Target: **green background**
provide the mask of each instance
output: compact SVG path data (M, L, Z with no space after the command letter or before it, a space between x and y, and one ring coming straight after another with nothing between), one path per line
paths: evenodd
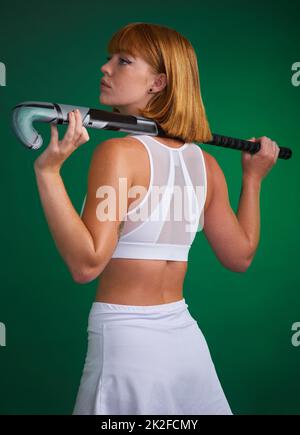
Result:
M299 226L300 210L299 200L300 86L292 86L292 64L300 60L300 4L295 1L248 1L181 2L152 0L151 4L138 1L122 2L72 2L53 0L49 3L12 1L0 6L0 61L5 63L7 71L6 86L0 87L1 176L1 276L0 321L6 325L6 347L0 347L0 414L72 414L85 356L87 343L87 317L96 292L97 280L83 286L73 281L50 235L39 197L32 163L41 151L29 151L19 142L10 129L11 108L18 103L27 100L50 101L112 110L99 104L99 81L103 75L100 70L106 59L106 46L113 33L126 23L140 21L165 25L176 29L190 40L197 53L202 94L212 132L243 138L269 136L280 145L292 148L294 156L289 160L279 160L263 181L261 192L261 236L256 256L246 273L234 273L222 267L202 232L198 234L190 251L188 272L184 285L184 297L206 338L222 385L234 414L300 414L300 348L292 345L292 324L300 320ZM125 133L105 132L89 129L90 141L70 156L62 168L62 176L70 198L79 214L86 190L88 168L93 150L98 143L110 137L123 137ZM241 152L205 145L200 146L216 158L226 177L232 209L237 210L241 186ZM46 145L50 137L50 125L38 124ZM67 127L59 126L59 132L62 137Z

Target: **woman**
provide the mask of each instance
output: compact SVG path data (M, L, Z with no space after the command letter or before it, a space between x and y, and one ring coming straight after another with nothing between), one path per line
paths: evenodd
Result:
M216 160L193 142L206 142L212 137L201 96L196 55L189 41L173 29L153 24L131 23L117 32L107 47L112 55L101 69L104 75L99 102L122 114L142 116L155 119L167 133L167 137L151 137L147 135L134 135L103 141L94 151L90 167L86 200L83 205L83 213L79 216L70 201L59 173L62 164L77 147L90 139L78 113L70 114L69 127L62 141L58 140L57 129L53 124L50 144L34 163L38 187L48 223L58 248L76 282L86 283L102 275L88 321L88 350L73 414L165 414L233 414L218 378L206 341L196 321L189 312L183 296L183 283L187 268L188 252L197 232L203 229L204 233L221 263L234 272L245 272L254 257L259 238L259 197L261 181L277 160L279 147L267 137L258 138L262 148L256 155L242 153L243 185L237 216L230 207L225 177ZM182 210L184 202L184 212L177 219L174 214Z

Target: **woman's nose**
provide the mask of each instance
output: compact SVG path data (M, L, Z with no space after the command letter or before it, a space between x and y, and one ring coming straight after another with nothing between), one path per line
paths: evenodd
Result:
M102 69L100 69L103 74L103 75L107 76L111 76L112 75L112 71L111 68L109 68L105 65L100 68Z

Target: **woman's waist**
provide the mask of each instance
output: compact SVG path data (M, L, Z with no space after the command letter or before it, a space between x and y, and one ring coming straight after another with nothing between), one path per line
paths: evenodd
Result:
M90 331L99 332L102 326L112 327L118 325L154 328L178 328L186 326L190 324L196 323L195 319L191 316L184 298L180 300L168 303L153 305L126 305L101 302L94 302L91 308L88 321L88 328Z
M96 301L119 301L115 303L135 305L140 305L139 301L146 301L141 304L146 305L160 304L167 300L171 301L183 298L183 286L187 268L187 262L168 262L164 260L148 260L117 258L112 258L102 273L97 288ZM118 302L122 300L127 302Z
M138 282L133 285L125 285L128 283L120 283L117 285L108 285L101 280L96 291L95 302L123 305L138 306L149 306L166 304L183 299L183 285L173 285L170 283L164 286L156 286L153 280L144 281L140 286Z

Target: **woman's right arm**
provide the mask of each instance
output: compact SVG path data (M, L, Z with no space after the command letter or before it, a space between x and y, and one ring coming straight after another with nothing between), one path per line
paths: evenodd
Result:
M222 170L214 157L207 153L204 153L207 172L208 193L206 209L204 213L204 226L203 230L206 237L217 257L223 266L235 272L245 272L250 265L254 257L259 242L260 228L260 192L262 179L276 162L279 152L279 147L273 143L267 137L259 138L261 141L261 150L253 156L243 153L242 158L243 171L242 188L237 213L235 214L230 205L227 185L225 177Z

